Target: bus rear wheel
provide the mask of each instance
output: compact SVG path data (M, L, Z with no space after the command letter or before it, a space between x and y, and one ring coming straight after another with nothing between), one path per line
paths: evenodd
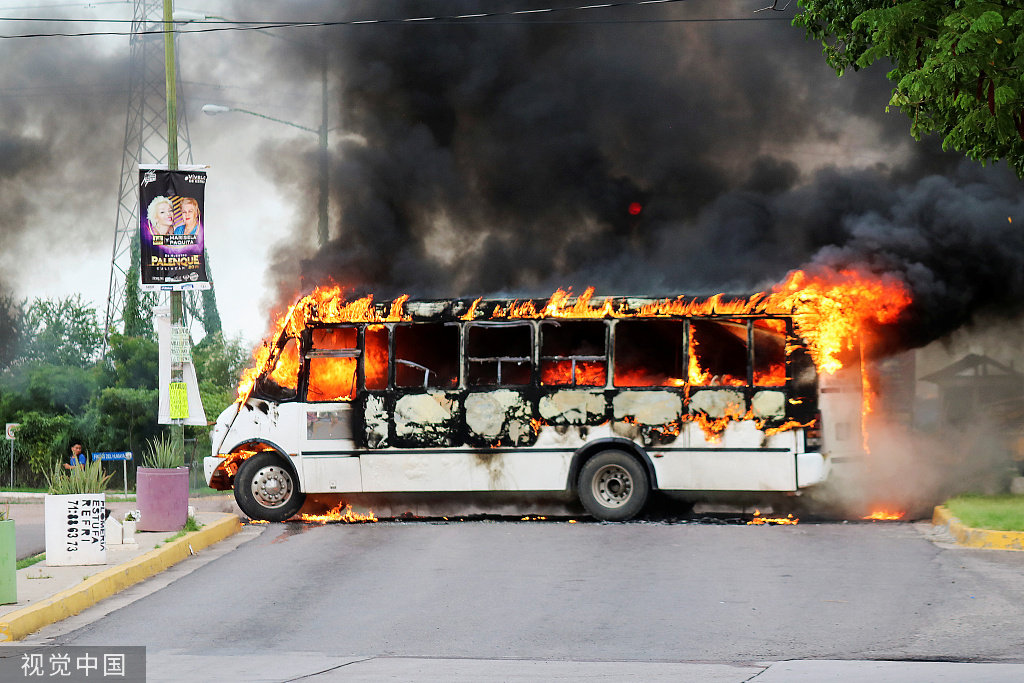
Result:
M298 480L291 466L283 458L273 451L262 451L246 459L239 467L234 480L234 497L240 509L250 518L275 522L282 522L294 516L303 505L306 496L298 490Z
M589 459L582 468L579 476L577 489L580 500L587 511L596 518L605 521L624 521L636 516L643 509L649 494L649 480L645 468L635 457L621 450L606 450Z

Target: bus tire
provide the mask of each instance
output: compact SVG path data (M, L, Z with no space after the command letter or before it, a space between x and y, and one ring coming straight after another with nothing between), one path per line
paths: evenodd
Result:
M647 501L650 489L649 479L645 468L635 457L621 450L604 450L586 461L580 472L577 489L581 503L591 515L602 521L626 521L640 513Z
M297 476L289 463L274 451L261 451L243 461L239 467L234 480L234 497L239 507L249 518L274 522L282 522L294 516L302 506L305 500L305 494L299 491Z

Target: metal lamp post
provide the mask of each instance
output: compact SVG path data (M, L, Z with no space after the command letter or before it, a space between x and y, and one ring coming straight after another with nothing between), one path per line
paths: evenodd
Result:
M327 115L326 78L322 80L323 95L322 116L320 129L315 129L260 113L244 109L213 104L207 104L202 107L202 111L210 116L231 112L243 113L282 124L318 135L319 140L318 161L319 196L318 211L318 242L321 247L328 242L328 209L329 205L328 190L329 173L328 168L328 138Z

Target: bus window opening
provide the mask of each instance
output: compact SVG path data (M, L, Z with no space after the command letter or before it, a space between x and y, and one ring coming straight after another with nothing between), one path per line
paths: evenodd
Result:
M541 384L546 385L591 386L604 386L606 382L607 365L606 338L606 324L602 321L562 321L542 324L541 369Z
M260 393L273 400L288 400L296 398L299 368L299 358L298 343L295 338L289 338L280 350L273 370L260 383Z
M365 386L367 390L383 390L387 388L388 378L389 336L387 327L383 325L368 325L365 330L365 341L364 364Z
M354 399L358 350L357 345L357 330L353 326L344 328L314 329L311 334L312 348L310 354L307 400L311 402L332 401L349 401Z
M743 320L692 320L690 324L689 357L688 375L690 384L697 386L745 386L747 382L748 352L747 335L747 323Z
M528 325L502 326L484 326L476 325L469 328L467 340L467 361L468 383L472 386L522 386L530 383L532 371L531 353L532 345L532 328Z
M615 325L614 358L614 385L626 387L666 386L682 386L685 382L682 360L683 342L683 320L655 320L651 321L621 320Z
M785 320L780 319L758 319L753 321L753 330L754 346L753 351L754 367L754 385L759 386L784 386L787 380L786 367L786 338L787 333Z
M396 387L413 387L455 389L458 385L459 351L459 326L431 323L421 323L395 326L395 361Z

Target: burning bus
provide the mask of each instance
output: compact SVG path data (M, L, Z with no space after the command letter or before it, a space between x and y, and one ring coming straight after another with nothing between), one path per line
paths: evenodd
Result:
M338 287L322 288L291 306L257 354L239 389L239 401L218 417L205 470L211 488L232 489L241 510L255 520L282 521L298 513L307 493L573 492L591 515L602 520L627 520L640 513L653 490L681 492L797 492L826 481L833 463L860 453L861 418L867 405L856 358L858 333L866 323L890 321L908 302L903 286L844 273L819 280L798 270L772 291L745 297L672 298L594 297L592 289L577 297L560 290L547 300L463 300L374 302L371 296L348 302Z

